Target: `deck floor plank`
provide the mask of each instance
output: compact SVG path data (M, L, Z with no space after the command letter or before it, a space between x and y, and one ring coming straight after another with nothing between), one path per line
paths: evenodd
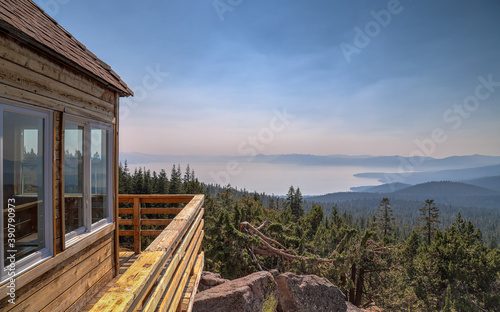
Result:
M123 273L135 262L139 255L131 251L120 251L120 265L119 274L115 277L105 286L101 290L89 303L80 310L82 312L87 312L91 310L94 306L107 291L114 286Z

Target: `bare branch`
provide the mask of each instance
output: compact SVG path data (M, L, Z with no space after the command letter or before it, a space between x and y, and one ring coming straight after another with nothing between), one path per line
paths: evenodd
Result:
M260 226L256 228L258 231L262 231L268 224L274 224L267 218Z
M256 228L249 223L247 222L244 222L240 223L240 232L245 232L244 229L247 229L255 233L262 239L268 242L274 243L275 244L281 248L285 250L286 249L288 249L281 244L273 239L268 237L263 234ZM263 224L264 225L266 222L263 223ZM263 226L261 224L261 226L259 228Z
M282 245L273 239L269 238L264 235L249 223L247 222L241 222L240 225L240 231L244 233L246 228L258 235L261 241L267 249L266 251L259 249L258 250L254 249L257 253L263 255L265 252L265 255L280 255L288 260L315 260L319 262L326 263L333 263L335 259L328 259L320 258L314 259L309 257L292 255L284 251L271 246L269 242L274 243L286 250L286 248Z

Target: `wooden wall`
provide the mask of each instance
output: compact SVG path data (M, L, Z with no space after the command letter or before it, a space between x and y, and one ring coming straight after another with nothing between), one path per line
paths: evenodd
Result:
M0 97L14 101L49 109L53 111L54 148L53 155L54 257L16 278L16 305L9 304L6 285L0 286L0 311L7 311L76 311L86 303L104 285L116 274L116 241L115 223L107 227L64 250L64 241L63 176L63 124L66 113L116 125L118 110L117 105L119 98L118 93L95 80L67 66L55 59L40 52L0 31ZM118 143L116 138L115 151Z
M16 289L16 301L15 305L8 302L9 297L4 297L7 291L3 285L0 290L4 298L0 300L0 311L45 311L49 312L64 311L77 311L87 303L100 289L110 281L115 274L114 249L114 225L109 225L107 228L78 243L55 257L34 268L15 280L26 285Z
M0 97L6 98L54 110L105 122L115 123L115 106L117 93L94 80L54 60L31 49L26 45L0 32Z

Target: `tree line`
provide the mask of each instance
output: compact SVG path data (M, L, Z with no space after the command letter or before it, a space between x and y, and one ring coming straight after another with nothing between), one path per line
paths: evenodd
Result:
M391 203L390 198L383 198L379 203L374 214L363 218L355 218L339 204L324 210L322 205L313 202L308 210L299 188L291 186L285 198L234 189L230 186L210 185L200 183L196 178L193 170L188 167L183 175L179 166L173 166L169 178L164 169L158 173L140 168L131 173L126 166L120 166L120 193L148 193L170 194L187 193L205 194L205 236L202 247L205 252L205 270L220 273L224 278L234 279L261 270L277 269L281 272L290 271L300 274L315 274L326 278L341 288L348 300L360 307L374 306L391 311L500 311L500 250L495 246L486 246L482 232L470 221L465 220L460 213L456 214L453 222L444 228L440 224L440 207L431 199L424 202L415 213L415 219L410 222L396 218L398 207ZM402 223L415 225L408 235L399 230Z

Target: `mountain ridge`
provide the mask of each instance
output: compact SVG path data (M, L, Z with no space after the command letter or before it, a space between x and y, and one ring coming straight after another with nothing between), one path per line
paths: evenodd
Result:
M400 189L392 192L382 192L378 193L370 192L340 192L310 197L306 199L309 201L323 203L340 202L356 200L361 200L386 197L410 200L424 201L427 199L433 199L438 203L454 205L476 205L481 207L494 208L500 208L500 192L482 187L461 182L441 181L433 181L419 184Z

